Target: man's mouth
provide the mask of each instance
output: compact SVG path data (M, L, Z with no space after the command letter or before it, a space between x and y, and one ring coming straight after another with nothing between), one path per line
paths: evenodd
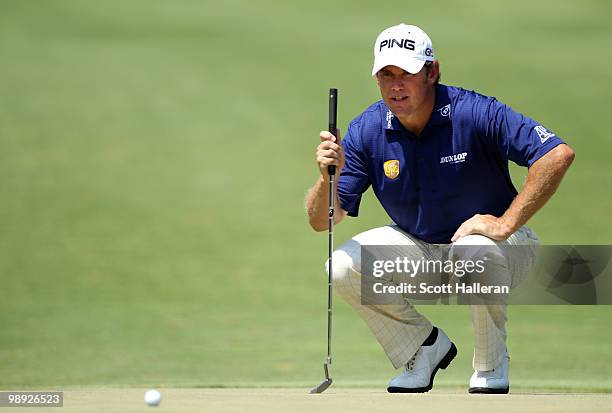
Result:
M398 102L405 100L409 97L405 96L395 96L397 97L392 97L391 100Z

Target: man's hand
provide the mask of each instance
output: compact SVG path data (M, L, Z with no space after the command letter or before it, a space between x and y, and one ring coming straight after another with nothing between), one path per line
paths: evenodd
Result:
M320 132L321 143L317 146L316 159L321 175L313 187L308 192L306 196L305 203L306 208L310 225L316 231L323 231L328 229L329 221L329 175L327 169L328 165L336 165L337 173L340 173L345 163L345 155L342 147L340 143L340 130L337 129L337 138L329 132L325 131ZM334 224L339 224L348 213L341 208L337 190L334 191L336 209L334 215ZM337 189L339 179L335 179L335 186Z
M342 171L345 161L345 156L340 141L340 130L337 128L337 137L327 131L320 131L320 137L321 143L318 145L316 153L316 158L322 177L328 177L327 167L330 165L336 165L338 172Z
M512 230L505 222L502 218L498 218L492 215L483 215L477 214L461 224L451 239L452 243L462 237L473 234L480 234L492 239L499 241L505 240L512 234Z

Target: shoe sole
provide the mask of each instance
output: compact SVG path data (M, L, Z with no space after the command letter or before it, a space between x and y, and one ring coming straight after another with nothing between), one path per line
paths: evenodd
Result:
M473 388L469 388L468 392L471 394L508 394L509 392L509 388L510 387L494 389L496 388L476 387L471 387Z
M457 349L455 345L451 341L451 347L445 356L441 360L431 373L429 385L425 387L415 388L393 387L388 387L387 390L390 393L422 393L427 392L432 389L434 379L438 369L446 369L450 364L457 354Z

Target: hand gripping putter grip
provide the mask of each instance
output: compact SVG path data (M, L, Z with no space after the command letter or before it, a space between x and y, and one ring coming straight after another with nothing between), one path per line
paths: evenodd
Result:
M329 373L329 366L332 362L331 355L332 294L332 271L333 236L334 214L334 184L336 169L336 165L328 165L328 173L330 177L329 184L329 208L328 267L328 297L327 320L327 356L323 365L325 378L322 382L310 391L311 394L315 394L322 393L333 383ZM329 126L328 131L337 137L337 129L336 125L337 119L337 89L332 88L329 92Z

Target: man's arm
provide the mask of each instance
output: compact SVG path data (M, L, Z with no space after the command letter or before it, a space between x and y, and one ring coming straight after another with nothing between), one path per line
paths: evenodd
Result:
M305 203L308 215L309 223L314 230L318 232L327 230L329 225L329 177L321 176L312 188L307 192ZM340 223L348 213L341 208L337 192L337 180L336 178L334 191L335 197L334 225Z
M335 199L334 224L340 223L347 214L340 206L340 202L337 193L338 176L340 173L345 162L344 152L340 143L340 134L338 130L338 139L333 135L326 131L321 131L320 136L321 142L317 148L316 156L317 162L321 175L313 187L308 190L306 197L305 202L309 223L314 230L318 232L327 230L329 225L329 176L326 169L330 165L336 165L336 175L334 193Z
M450 241L454 242L461 237L472 234L481 234L496 240L505 240L528 221L551 197L558 187L564 175L575 158L575 152L566 144L560 144L532 164L528 171L527 179L524 188L515 198L502 217L495 217L491 215L476 215L464 222L457 230Z

